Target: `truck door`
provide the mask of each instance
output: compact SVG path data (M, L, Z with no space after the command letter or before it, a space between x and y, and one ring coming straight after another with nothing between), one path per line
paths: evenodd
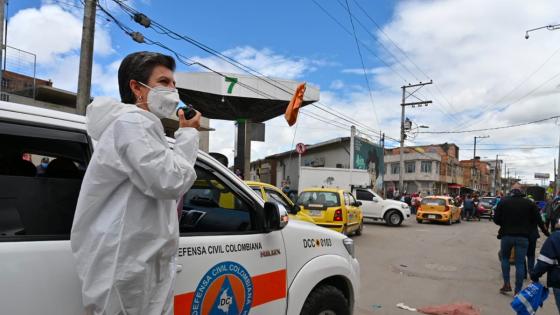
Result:
M0 120L0 142L2 146L0 153L0 232L0 268L2 275L0 283L0 303L1 313L15 315L36 314L55 315L83 314L81 290L70 245L70 233L75 209L85 169L91 154L86 133L60 127L56 129L27 123L16 123ZM49 166L40 166L41 162Z
M209 164L205 164L200 161L196 164L197 179L190 191L185 194L180 219L180 227L181 235L178 256L178 275L176 283L175 314L248 314L285 314L287 305L286 257L281 231L263 232L262 206L241 188L241 182L225 175Z
M356 196L358 200L362 202L362 209L364 217L371 218L382 218L382 208L381 204L382 200L371 192L365 189L356 189Z

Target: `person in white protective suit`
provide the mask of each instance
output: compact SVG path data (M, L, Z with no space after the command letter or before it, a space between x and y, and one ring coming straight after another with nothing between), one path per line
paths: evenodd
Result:
M110 98L98 97L87 107L86 124L88 133L97 143L82 185L71 232L71 248L76 259L78 275L81 281L83 303L87 314L120 315L144 314L149 315L173 314L174 281L176 274L176 258L179 238L177 200L189 190L196 178L194 166L197 157L200 120L200 113L186 121L183 111L179 110L179 128L175 133L175 150L171 150L165 137L161 119L175 114L179 99L174 80L175 61L172 57L152 52L139 52L128 55L122 62L118 71L119 89L122 103Z

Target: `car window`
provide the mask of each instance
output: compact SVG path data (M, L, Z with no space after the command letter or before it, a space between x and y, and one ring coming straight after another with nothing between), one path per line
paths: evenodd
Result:
M238 192L231 189L232 183L227 182L217 175L199 165L195 165L195 170L197 174L197 179L191 188L183 197L183 206L180 215L180 233L203 232L243 232L250 231L255 229L252 219L253 212L251 207Z
M356 196L358 200L372 201L374 196L373 194L368 191L364 190L357 190L356 192Z
M265 189L265 193L267 196L268 201L275 202L282 205L287 209L289 209L292 207L289 201L276 191L266 188Z
M442 206L446 206L445 199L433 198L432 198L423 198L421 202L422 205Z
M297 205L302 205L306 208L310 206L319 207L329 207L340 206L340 201L339 194L334 192L325 192L307 191L301 193L297 201Z
M343 194L344 198L344 201L346 206L349 206L350 205L350 201L349 197L347 193L345 193Z
M0 122L0 188L0 240L10 238L17 238L39 240L62 239L68 239L83 177L91 154L91 150L85 132L54 129L29 125Z
M260 187L256 186L250 186L252 190L254 190L259 196L260 197L262 198L262 193Z
M347 194L349 199L350 205L354 204L356 201L354 197L351 193L349 193Z

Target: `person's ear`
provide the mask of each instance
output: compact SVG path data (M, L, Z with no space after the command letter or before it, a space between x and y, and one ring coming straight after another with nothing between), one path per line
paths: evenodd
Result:
M130 80L129 83L129 87L133 94L135 99L135 103L141 102L145 101L142 98L142 89L141 91L142 86L138 81L134 80Z

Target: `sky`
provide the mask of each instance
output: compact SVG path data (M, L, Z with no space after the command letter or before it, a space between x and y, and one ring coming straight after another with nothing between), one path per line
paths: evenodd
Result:
M553 0L528 1L516 0L450 0L428 1L357 0L215 1L171 1L127 0L128 5L178 33L187 35L228 56L269 76L309 83L320 88L320 105L304 107L295 127L289 127L281 116L267 121L265 142L252 142L252 160L291 149L298 142L311 144L350 134L348 120L358 121L361 135L376 141L379 130L387 135L386 147L399 145L391 139L399 136L402 85L433 80L433 84L424 87L414 96L434 102L426 107L406 108L406 116L416 124L430 126L423 132L472 130L519 124L560 115L560 31L543 30L532 32L529 39L525 39L525 30L560 22L560 2ZM55 87L76 91L83 10L82 2L75 0L9 1L8 12L7 45L36 55L37 77L52 80ZM477 155L484 159L495 159L497 155L525 181L534 183L534 172L553 173L554 158L558 156L560 121L555 119L540 123L504 129L452 134L416 133L406 141L406 146L450 142L460 146L460 159L471 159L473 155L473 136L491 136L478 140ZM142 50L168 52L156 46L136 43L102 12L98 10L96 28L92 85L92 96L108 95L118 97L117 71L121 60L129 53ZM218 71L242 72L184 41L175 40L134 23L112 0L99 0L100 5L126 26ZM234 122L211 120L211 127L217 129L210 134L210 151L221 152L232 160L234 144ZM32 56L8 48L8 70L32 73ZM203 71L199 68L179 64L177 71ZM344 118L331 116L319 108L326 106ZM417 101L413 96L406 101Z

